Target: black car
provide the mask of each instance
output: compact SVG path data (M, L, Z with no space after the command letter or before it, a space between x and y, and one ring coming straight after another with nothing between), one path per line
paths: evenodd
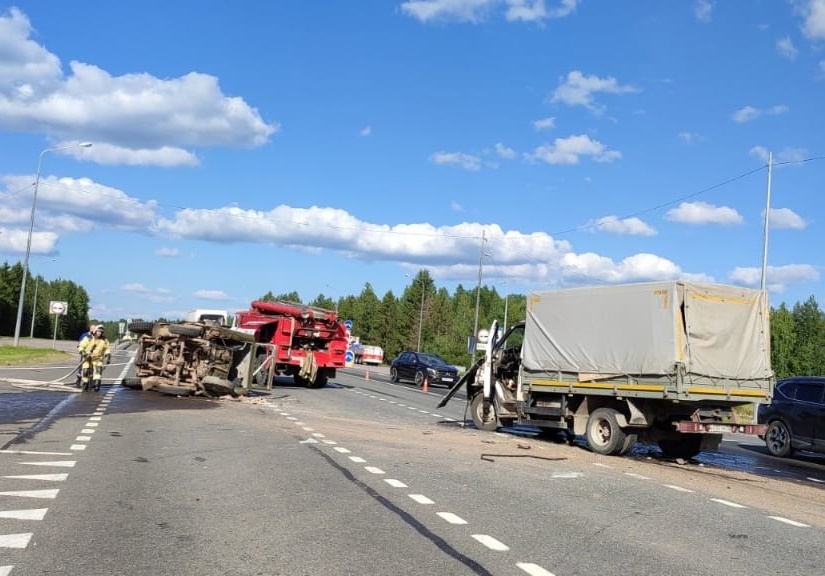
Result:
M402 353L391 363L390 372L390 378L393 383L402 380L409 380L422 387L426 378L429 384L440 384L451 386L458 380L458 370L438 355L431 353L427 353L407 351Z
M758 422L768 426L764 438L768 450L773 456L784 457L792 454L794 450L803 450L825 454L825 377L816 377L800 376L781 380L776 385L774 397L770 405L760 405L758 409Z

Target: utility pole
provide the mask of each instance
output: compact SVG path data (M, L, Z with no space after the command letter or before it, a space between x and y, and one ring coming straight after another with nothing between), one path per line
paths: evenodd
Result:
M772 170L772 152L768 152L766 205L764 221L763 240L762 262L761 279L761 289L764 293L766 289L766 277L767 269L768 247L769 225L769 220L771 200Z

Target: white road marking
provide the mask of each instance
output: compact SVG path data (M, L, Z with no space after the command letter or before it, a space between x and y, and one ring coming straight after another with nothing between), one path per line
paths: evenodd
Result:
M46 481L65 481L69 474L66 473L56 473L54 474L28 475L20 475L4 476L4 478L15 479L45 480Z
M40 509L12 510L6 511L0 511L0 518L23 520L43 520L49 508L42 508Z
M393 400L388 402L391 404L398 404L398 402Z
M583 476L580 472L569 471L571 472L556 472L551 475L551 478L562 479L570 479L577 478Z
M402 407L406 407L406 405L401 403L397 403L397 406Z
M397 488L406 488L407 486L406 484L396 479L385 479L385 482L389 484L391 486Z
M352 462L359 463L366 463L366 461L364 458L356 456L351 456L350 459Z
M384 471L377 467L371 466L366 466L365 469L366 470L371 473L374 474L380 475L385 473Z
M613 468L610 465L598 462L593 463L594 467L595 466L606 468Z
M825 480L823 480L811 477L808 477L807 480L817 483L825 483Z
M306 426L302 428L304 431L310 432L314 431L314 429L310 427L306 427Z
M26 547L33 535L33 533L21 533L19 534L12 534L0 535L0 548L14 548L21 549Z
M630 477L643 480L650 480L650 478L646 476L634 473L629 472L625 472L624 474Z
M419 410L420 413L425 414L429 414L429 412L425 410Z
M680 492L691 493L694 491L680 486L675 485L671 485L665 484L664 486L666 487Z
M84 425L87 427L98 427L99 425L99 423L95 422L88 422Z
M555 576L554 574L548 571L542 567L536 564L532 563L516 563L516 566L531 576Z
M747 508L746 506L736 503L721 499L713 498L710 500L733 508L737 508L742 509Z
M0 450L0 454L39 455L69 456L73 454L70 453L62 452L41 452L37 451L17 450Z
M417 408L413 406L407 406L408 409L413 410L417 410Z
M89 436L77 436L75 440L77 442L87 442L91 440L91 437Z
M443 416L438 414L432 413L432 415L436 418L443 418Z
M488 535L478 534L473 534L472 537L479 542L488 548L495 551L505 551L510 550L508 546Z
M294 422L296 425L303 426L304 426L305 423L300 421L296 421Z
M457 421L456 420L450 417L446 417L445 420L451 422Z
M86 449L86 445L84 444L73 444L70 446L70 450L77 451L82 451Z
M288 416L291 414L284 412L280 412L279 414L282 416Z
M23 462L24 465L45 466L68 467L70 468L75 466L76 461L43 461L39 462Z
M9 576L13 567L14 566L0 566L0 576Z
M799 522L785 518L776 516L767 516L770 518L790 525L798 527L806 528L810 527L809 525Z
M92 416L102 416L106 413L104 411L98 410L93 413Z
M316 444L320 442L314 438L310 438L300 441L301 444Z
M316 433L318 432L314 433L311 435L317 438L323 438L326 436L322 433Z
M55 499L60 489L43 489L41 490L30 490L10 491L0 492L0 496L13 496L33 498Z
M93 422L98 422L101 420L101 416L92 416L88 419Z
M337 445L334 449L335 451L340 453L345 454L351 453L352 452L348 449L343 447L338 447Z
M298 420L296 417L290 416L286 418L288 419L287 420L295 421Z
M322 440L323 443L329 445L336 445L337 443L336 441L327 439Z
M409 494L408 496L413 500L420 504L429 505L434 504L434 501L433 501L424 495L420 494Z
M437 515L449 523L458 525L462 525L467 524L467 521L456 515L452 513L448 512L438 512Z
M81 434L93 434L95 431L95 429L89 428L85 429L83 429L81 430Z

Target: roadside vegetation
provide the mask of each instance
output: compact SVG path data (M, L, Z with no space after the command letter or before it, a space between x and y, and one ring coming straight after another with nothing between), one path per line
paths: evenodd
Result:
M40 364L63 361L71 356L67 353L51 349L7 346L0 346L0 366L11 366L33 364Z

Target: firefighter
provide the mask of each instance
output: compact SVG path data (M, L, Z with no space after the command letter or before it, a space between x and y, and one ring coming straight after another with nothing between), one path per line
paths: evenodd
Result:
M94 331L97 326L96 324L90 324L88 330L83 332L79 338L77 347L79 353L83 344L87 339L91 339ZM76 372L75 387L79 388L81 385L81 381L83 369L83 356L81 353L81 357Z
M111 356L109 342L105 337L103 325L98 325L94 329L91 337L84 340L79 347L83 363L83 368L81 381L83 389L87 389L90 385L89 379L91 375L91 384L97 392L99 391L103 367L104 363L109 365Z

